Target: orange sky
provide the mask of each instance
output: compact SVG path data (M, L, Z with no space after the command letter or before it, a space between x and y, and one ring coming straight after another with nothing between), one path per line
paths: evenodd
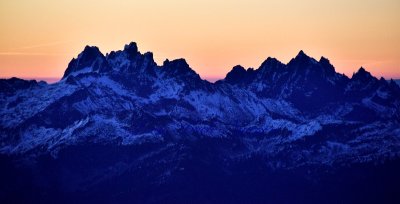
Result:
M118 50L131 41L137 41L140 52L152 51L156 60L159 64L166 59L185 58L194 70L204 77L223 77L236 63L248 67L257 67L269 56L275 57L286 63L302 49L309 55L318 59L322 55L329 58L338 71L349 76L362 65L375 76L389 78L400 78L400 0L263 0L182 0L109 1L103 0L14 0L10 1L0 0L0 77L61 77L69 61L83 50L85 45L97 45L104 54L112 50Z

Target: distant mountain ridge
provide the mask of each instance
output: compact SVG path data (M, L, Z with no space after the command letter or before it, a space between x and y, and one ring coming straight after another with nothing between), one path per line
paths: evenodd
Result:
M400 88L394 80L377 79L362 67L350 78L337 72L326 57L319 60L309 57L302 50L287 65L269 56L258 69L235 66L223 79L213 83L201 79L184 59L167 60L161 65L155 63L152 52L140 53L136 44L132 42L119 51L114 51L104 55L97 47L87 46L76 58L72 59L59 83L50 84L13 78L0 80L0 151L5 165L19 164L14 168L31 169L20 175L11 170L11 175L26 176L34 181L31 189L38 189L40 195L51 190L55 194L40 199L54 203L60 195L68 195L71 202L84 198L94 203L97 194L112 199L116 198L148 202L176 201L183 202L201 192L198 202L207 202L209 197L229 198L230 192L237 193L236 198L245 200L240 194L262 198L264 187L263 179L271 180L268 173L285 172L310 186L302 190L314 189L316 180L323 180L339 173L342 169L364 166L375 169L400 160ZM219 196L208 191L205 183L201 184L199 192L190 183L216 182L215 188L228 190ZM247 191L238 187L247 179L253 179ZM225 186L227 182L239 183ZM176 195L182 200L173 200ZM176 190L181 185L183 190Z

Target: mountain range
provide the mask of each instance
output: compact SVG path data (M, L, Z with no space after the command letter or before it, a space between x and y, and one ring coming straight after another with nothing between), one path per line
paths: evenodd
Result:
M377 79L362 67L350 77L338 73L327 58L314 59L301 51L287 65L270 56L256 69L236 66L221 80L211 83L201 78L184 59L165 60L161 66L155 62L152 53L140 53L136 44L132 42L119 51L113 51L105 55L96 47L88 46L70 62L61 80L54 84L14 78L0 80L0 159L1 169L0 201L8 202L73 203L99 202L104 203L171 203L351 203L358 202L387 203L400 201L400 191L397 187L400 180L400 88L394 80Z

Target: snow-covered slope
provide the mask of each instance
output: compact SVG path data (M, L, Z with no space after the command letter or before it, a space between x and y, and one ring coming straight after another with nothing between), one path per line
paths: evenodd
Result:
M400 136L398 123L400 119L400 88L394 83L376 79L362 68L350 79L335 72L333 67L325 57L318 61L309 57L302 51L286 65L273 58L269 58L256 70L235 66L225 79L214 84L202 80L183 59L170 61L166 60L162 66L158 66L154 61L151 53L140 54L135 43L129 43L122 51L112 52L104 56L97 47L86 47L79 56L71 61L61 81L54 84L37 84L13 79L1 81L4 85L1 94L1 152L6 154L21 153L37 150L44 151L58 151L58 147L89 140L94 142L121 139L122 144L130 144L135 137L163 138L173 133L175 138L197 137L232 137L237 133L249 147L249 151L266 151L263 146L267 143L269 151L275 148L279 149L290 144L308 137L315 137L330 126L345 127L350 125L354 127L349 132L354 131L359 128L367 130L351 136L358 140L365 135L392 137L397 140ZM328 148L332 142L347 144L353 140L343 141L338 135L320 144L320 150ZM368 128L373 124L385 127L380 129ZM256 141L249 146L247 140ZM343 154L352 153L344 150ZM382 145L373 143L368 145Z
M140 54L135 43L130 43L122 50L103 55L97 47L86 47L83 52L70 62L61 81L53 84L16 79L0 80L0 153L11 157L40 159L43 155L49 155L55 160L64 157L58 155L75 147L84 152L94 145L104 145L119 148L133 148L141 152L127 163L114 158L119 168L109 175L122 174L131 171L139 171L143 162L151 166L159 164L164 166L151 174L153 182L165 182L177 171L183 171L181 164L193 159L208 161L207 155L196 156L199 147L201 152L206 150L222 163L224 171L230 172L230 165L261 157L263 164L272 169L292 169L313 166L326 167L375 162L398 159L400 155L400 88L392 81L378 80L362 68L350 78L335 71L329 60L323 57L318 61L308 56L302 51L286 65L270 57L257 69L247 69L236 65L225 79L212 83L203 80L190 67L184 59L167 60L160 66L154 62L152 53Z

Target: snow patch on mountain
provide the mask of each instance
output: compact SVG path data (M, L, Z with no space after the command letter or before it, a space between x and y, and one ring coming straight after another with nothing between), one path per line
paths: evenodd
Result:
M399 106L400 102L399 92L394 85L375 78L362 68L352 78L336 73L326 58L317 61L301 52L286 65L271 58L265 61L259 69L248 69L238 66L228 74L225 79L212 84L202 80L190 67L184 59L166 60L162 66L157 66L151 53L140 54L135 43L130 43L123 50L109 53L105 58L96 47L87 47L76 59L72 60L66 71L64 78L59 83L28 86L21 89L3 90L0 94L0 152L8 154L27 154L31 152L51 152L54 156L59 149L72 144L102 143L126 146L133 146L148 143L185 143L189 141L199 141L205 138L228 143L234 141L231 147L241 147L236 151L232 150L227 158L240 159L248 159L257 153L271 159L271 167L288 167L316 163L329 165L335 162L348 160L359 161L370 161L388 154L392 155L400 152ZM286 158L279 161L272 158Z
M48 106L63 97L70 95L77 90L77 86L67 85L62 82L58 82L60 83L51 84L41 87L43 86L36 87L28 91L23 90L19 91L14 95L10 96L2 95L0 93L0 107L2 107L2 111L0 113L0 120L1 126L7 128L11 128L15 127L34 115L39 112L43 110Z
M14 146L14 145L3 146L0 150L0 152L10 154L20 153L24 153L31 150L40 148L43 152L43 148L44 149L51 152L58 147L62 145L68 144L72 144L77 141L77 136L75 133L76 130L85 126L89 122L89 118L85 118L85 119L77 121L73 124L64 129L47 128L42 126L38 127L34 125L29 128L21 134L20 142Z

